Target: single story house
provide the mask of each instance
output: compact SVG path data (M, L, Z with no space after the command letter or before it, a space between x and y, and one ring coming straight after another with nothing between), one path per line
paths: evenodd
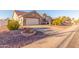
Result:
M35 11L30 12L26 12L18 11L14 10L12 18L15 20L18 20L20 24L24 26L29 25L37 25L41 24L43 20L41 15Z

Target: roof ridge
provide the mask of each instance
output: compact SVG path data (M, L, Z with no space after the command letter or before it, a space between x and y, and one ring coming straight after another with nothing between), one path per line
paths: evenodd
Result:
M24 12L24 11L14 10L16 12ZM25 13L26 13L27 12L25 12Z

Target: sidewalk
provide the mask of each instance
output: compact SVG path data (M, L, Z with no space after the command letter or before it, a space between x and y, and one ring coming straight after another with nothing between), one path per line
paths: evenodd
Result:
M69 36L71 32L69 31L72 31L76 29L78 25L74 25L69 28L60 32L61 33L63 34L60 34L52 36L47 37L40 40L32 43L23 47L24 48L56 48L60 43L61 45L61 43L65 38Z

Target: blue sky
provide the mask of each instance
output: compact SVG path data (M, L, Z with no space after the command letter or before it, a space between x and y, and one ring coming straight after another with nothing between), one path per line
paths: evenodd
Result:
M72 18L74 17L75 18L79 18L79 10L37 10L37 12L41 13L45 13L54 18L54 17L63 16L68 16ZM13 12L13 10L0 10L0 18L7 18L12 16ZM33 10L19 10L22 11L29 12Z

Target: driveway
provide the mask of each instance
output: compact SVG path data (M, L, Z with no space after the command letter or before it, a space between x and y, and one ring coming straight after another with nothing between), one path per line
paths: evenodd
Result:
M56 32L56 33L49 36L41 39L42 40L37 41L23 47L24 48L58 48L67 46L67 45L70 40L71 37L72 39L73 35L72 34L74 33L76 29L79 25L74 25L69 28L60 32ZM52 32L51 31L51 33L52 33ZM69 40L68 41L68 39L69 39Z

